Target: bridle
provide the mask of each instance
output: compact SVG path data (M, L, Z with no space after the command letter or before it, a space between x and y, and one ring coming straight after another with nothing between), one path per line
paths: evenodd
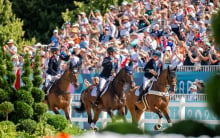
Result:
M170 76L174 75L176 74L169 74L172 73L169 69L168 71L167 78L168 82L168 86L169 84L171 89L171 86L173 86L173 90L169 89L173 92L175 92L176 84L177 83L176 78L175 81L172 81L175 79L171 79L174 78ZM176 76L175 75L175 77L176 77ZM171 83L170 84L170 82L171 82Z

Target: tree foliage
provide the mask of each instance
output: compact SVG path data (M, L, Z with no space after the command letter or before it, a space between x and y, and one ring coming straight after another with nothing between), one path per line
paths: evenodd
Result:
M17 18L15 14L12 11L12 5L10 1L8 0L0 0L0 35L0 45L2 46L6 44L9 39L13 39L20 50L22 48L23 44L28 44L32 41L33 43L34 41L34 39L30 38L31 41L26 41L23 37L24 36L24 32L22 26L23 26L23 22L21 19Z
M19 18L20 18L24 21L24 25L23 28L25 31L25 38L29 39L36 36L36 39L41 42L46 43L50 42L48 38L52 35L51 31L57 27L57 26L61 26L63 22L62 15L61 17L61 12L65 12L66 8L73 9L77 8L73 5L73 0L64 0L66 1L60 0L30 0L17 0L13 1L11 0L12 4L13 10Z

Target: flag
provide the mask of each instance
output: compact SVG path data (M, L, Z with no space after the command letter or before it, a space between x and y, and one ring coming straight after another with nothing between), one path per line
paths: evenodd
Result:
M20 70L18 69L16 73L16 80L15 85L14 85L16 90L18 90L18 89L20 86Z

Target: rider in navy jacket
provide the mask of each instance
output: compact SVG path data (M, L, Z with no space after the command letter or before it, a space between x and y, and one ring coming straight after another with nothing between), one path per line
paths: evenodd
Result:
M95 102L95 104L93 105L97 106L99 102L101 94L105 85L105 84L110 77L114 74L117 73L117 69L118 65L117 67L118 62L116 58L115 57L116 52L114 48L113 47L109 47L107 50L107 52L109 56L104 58L102 65L103 69L100 75L100 81L97 91L97 96Z
M157 76L159 75L159 72L162 68L162 62L158 59L162 56L161 55L160 51L154 51L153 56L148 62L145 66L144 69L143 83L141 88L140 90L140 94L138 98L137 102L141 102L142 96L147 92L149 91L147 90L146 89L148 85L151 81L151 80L154 76L157 80Z
M46 75L45 88L46 90L50 82L55 80L59 78L61 76L60 72L61 74L61 69L60 67L61 61L59 56L60 52L60 50L58 46L52 46L51 49L50 49L53 55L50 57L48 65L48 70L46 72L47 74Z

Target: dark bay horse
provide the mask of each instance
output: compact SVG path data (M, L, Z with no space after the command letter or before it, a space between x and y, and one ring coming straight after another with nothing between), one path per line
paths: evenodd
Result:
M49 91L49 93L47 96L46 103L48 104L49 110L53 111L54 113L59 114L59 109L61 109L64 111L66 118L66 119L70 120L69 114L70 110L70 107L69 107L71 100L71 93L67 91L71 83L75 88L78 88L79 86L78 78L79 72L79 65L72 66L74 65L70 64L69 64L67 68L63 74L59 79L55 81L53 85Z
M81 103L81 107L74 109L78 112L83 112L86 110L88 117L88 124L89 122L91 128L93 129L97 129L97 127L95 125L98 119L101 112L102 111L107 111L107 112L113 120L113 110L118 110L118 115L120 115L124 117L125 120L125 96L124 92L126 91L125 88L126 84L127 84L132 87L133 87L134 83L133 78L133 74L130 74L126 72L126 69L122 68L113 80L114 81L110 82L109 86L107 89L107 90L101 97L98 107L94 107L93 105L95 101L96 97L91 95L93 88L97 86L96 85L92 85L87 88L82 92L80 101ZM94 114L94 118L92 119L91 109L93 110Z
M139 103L136 102L138 98L135 93L138 87L126 93L126 104L131 114L133 123L138 123L143 112L148 111L156 113L159 117L158 124L154 126L155 130L156 130L160 129L162 125L161 118L162 120L162 112L165 117L168 123L168 125L172 125L171 122L171 120L169 116L168 106L169 100L169 96L167 92L167 87L169 84L171 92L175 92L176 88L176 68L171 70L168 66L168 69L163 70L156 81L153 83L152 88L151 87L152 92L148 92L148 94L144 96L142 101L143 102ZM148 108L148 109L146 108L147 106Z

